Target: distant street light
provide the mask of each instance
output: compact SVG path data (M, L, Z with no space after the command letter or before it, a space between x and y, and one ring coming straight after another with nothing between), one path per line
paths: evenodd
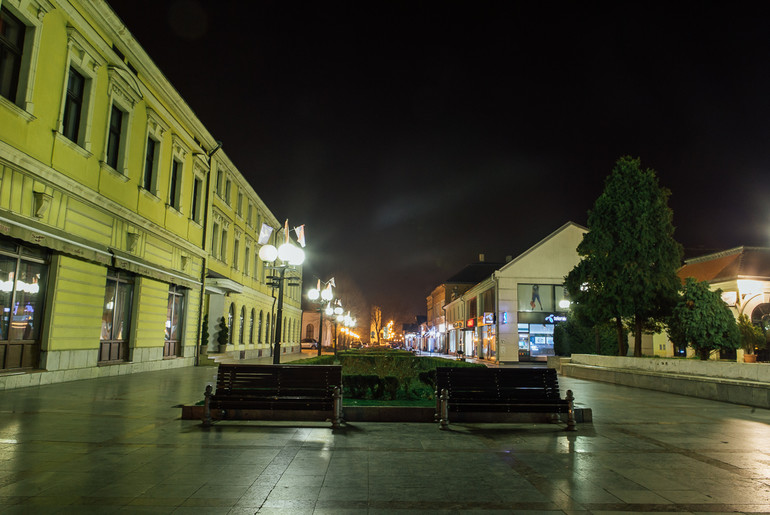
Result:
M287 270L291 272L296 270L304 261L304 251L290 243L287 231L286 242L277 247L268 244L261 247L259 253L260 259L267 264L267 268L278 272L278 275L271 275L267 276L268 281L267 285L278 289L278 294L275 329L275 335L273 351L273 364L280 364L281 341L282 335L282 317L283 303L284 281L288 279L290 281L300 279L293 275L286 276ZM299 286L299 283L289 282L289 286Z
M332 287L334 283L334 277L324 283L327 286L322 290L320 279L317 287L308 291L307 295L310 300L318 304L319 320L319 335L317 349L317 355L321 357L323 338L323 318L325 309L324 305L328 305L332 301L333 297Z

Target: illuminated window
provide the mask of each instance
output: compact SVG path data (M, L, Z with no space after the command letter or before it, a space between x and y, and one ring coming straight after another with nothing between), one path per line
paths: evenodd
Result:
M104 299L100 343L99 362L105 363L126 361L128 357L134 276L124 271L113 269L108 269Z
M170 284L169 288L167 308L167 318L165 326L164 351L163 358L175 357L181 355L184 320L185 296L186 289L182 287Z

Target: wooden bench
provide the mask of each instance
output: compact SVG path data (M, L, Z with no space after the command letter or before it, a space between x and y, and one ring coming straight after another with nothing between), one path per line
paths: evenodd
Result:
M440 429L448 428L450 413L551 413L553 422L560 421L559 414L567 413L567 431L576 431L573 407L574 398L571 389L564 400L560 398L559 388L556 370L545 368L487 368L437 367L436 372L436 417L440 423Z
M220 364L217 372L216 392L212 392L212 385L207 385L205 392L204 416L203 425L210 426L212 422L211 410L219 410L215 418L235 420L249 418L274 418L286 420L331 420L333 429L339 428L342 418L342 373L340 365L274 365ZM270 411L267 417L247 417L248 410Z

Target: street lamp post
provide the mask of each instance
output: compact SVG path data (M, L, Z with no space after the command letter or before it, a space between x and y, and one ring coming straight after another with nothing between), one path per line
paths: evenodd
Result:
M329 317L334 316L334 350L335 362L337 358L337 352L338 348L337 343L338 337L337 324L344 320L343 312L344 310L341 303L340 299L337 299L334 303L334 307L332 308L331 304L327 306L326 313Z
M320 279L319 282L318 287L310 290L307 295L310 300L318 303L319 305L318 312L319 310L319 333L317 355L321 357L322 350L323 334L324 330L323 323L324 309L324 304L328 304L333 299L332 284L332 280L325 282L326 286L322 291L320 288Z
M275 329L275 335L273 351L273 364L280 364L280 360L282 329L282 320L284 281L298 279L295 275L286 276L287 270L294 271L304 262L304 250L291 244L287 234L285 243L276 249L273 245L264 245L259 252L259 256L262 261L268 264L268 269L278 272L278 275L271 275L267 276L269 287L278 288L278 293ZM299 284L290 282L288 286L299 286Z

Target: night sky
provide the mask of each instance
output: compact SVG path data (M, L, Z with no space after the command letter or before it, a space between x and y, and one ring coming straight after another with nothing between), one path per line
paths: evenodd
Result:
M657 171L662 185L670 189L676 234L688 257L740 245L769 245L768 170L770 163L770 19L745 3L679 3L619 2L609 6L585 2L418 2L364 1L344 3L311 2L108 0L110 4L278 218L307 228L306 286L316 276L341 278L346 290L383 307L383 318L425 313L425 297L435 287L483 253L490 262L521 253L569 220L583 224L617 158L630 154Z

